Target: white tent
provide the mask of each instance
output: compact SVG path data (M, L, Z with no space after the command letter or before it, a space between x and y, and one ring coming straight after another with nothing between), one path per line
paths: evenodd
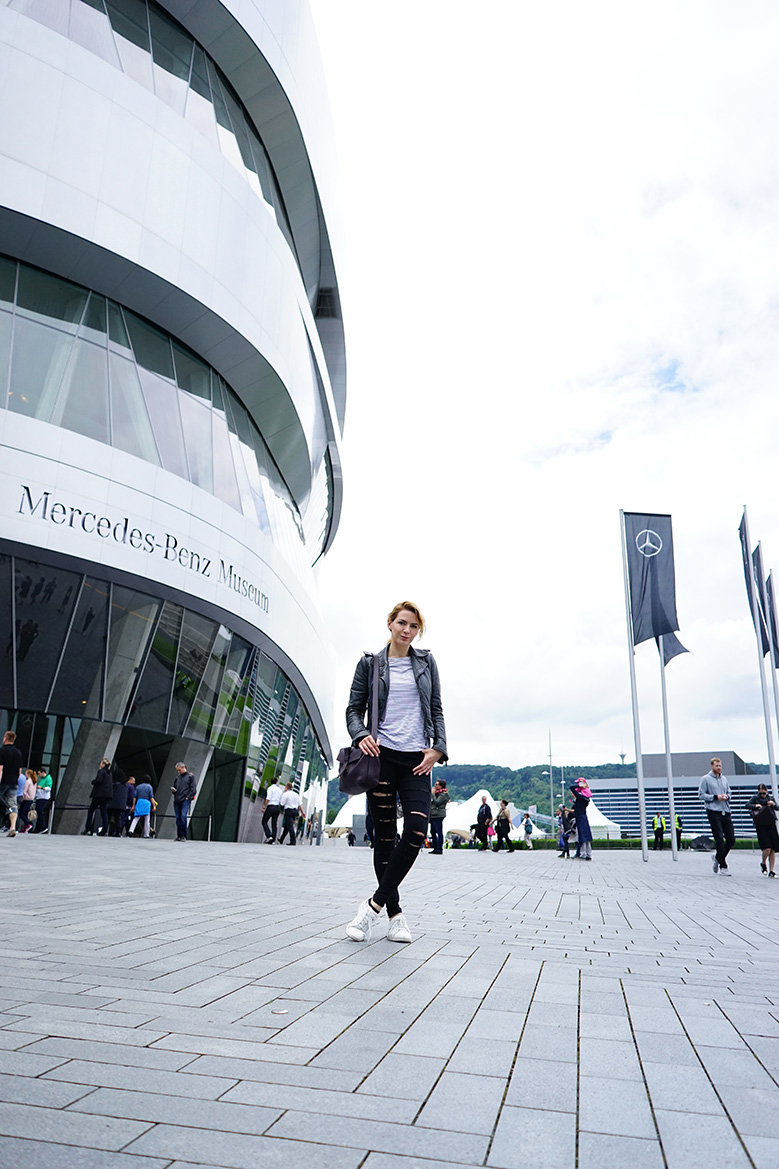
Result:
M596 806L593 800L590 800L587 811L589 821L592 833L594 839L621 839L621 826L617 823L607 818Z
M345 829L352 827L354 815L366 815L366 798L364 794L349 797L346 802L339 811L335 819L330 827L334 829L344 828Z

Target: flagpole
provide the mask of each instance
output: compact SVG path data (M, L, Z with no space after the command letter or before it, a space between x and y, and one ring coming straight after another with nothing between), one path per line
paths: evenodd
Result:
M668 791L669 814L671 833L671 845L673 861L678 861L678 853L676 831L676 821L673 780L672 762L667 705L667 693L665 673L664 644L664 638L661 634L658 639L660 663L662 704L666 767Z
M620 518L627 627L634 737L636 760L637 784L642 856L643 862L648 862L648 851L643 766L641 745L638 700L635 670L633 635L631 615L630 596L625 528L624 511L620 508Z
M776 798L777 784L773 738L767 690L764 673L764 667L761 630L761 621L756 592L751 553L747 508L744 504L743 519L748 569L747 578L749 589L750 603L755 630L764 717L769 760L769 769L772 791Z
M777 684L777 671L776 648L775 644L773 622L767 620L771 662L772 667L771 672L774 703L778 734L779 732L779 688ZM777 790L776 775L772 779L772 792L775 805L779 806L779 794ZM769 584L773 595L773 587L772 572L769 572ZM759 559L762 565L762 553ZM772 613L774 606L769 606ZM757 546L761 548L761 541Z

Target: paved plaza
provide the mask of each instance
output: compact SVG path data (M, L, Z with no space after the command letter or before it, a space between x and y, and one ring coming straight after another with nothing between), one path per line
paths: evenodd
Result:
M779 1160L779 882L761 878L757 853L732 853L732 878L714 877L707 854L662 855L597 851L593 863L558 860L554 852L422 855L405 886L404 906L416 941L403 947L385 941L386 918L368 946L348 941L342 928L371 887L371 853L336 840L297 848L46 836L0 839L3 888L2 1020L0 1041L0 1164L11 1169L269 1169L306 1164L323 1169L440 1169L442 1164L519 1169L689 1166L773 1168Z

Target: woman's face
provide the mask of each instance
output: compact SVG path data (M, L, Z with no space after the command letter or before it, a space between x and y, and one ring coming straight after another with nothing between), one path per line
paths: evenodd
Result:
M405 654L413 641L419 633L419 622L415 615L412 611L404 609L399 611L394 620L388 624L391 636L391 641L396 649L401 650Z

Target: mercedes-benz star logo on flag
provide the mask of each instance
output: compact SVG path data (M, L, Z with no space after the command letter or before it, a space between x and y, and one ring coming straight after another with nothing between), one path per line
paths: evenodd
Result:
M639 552L646 557L652 557L656 555L661 551L663 544L662 540L658 533L650 529L644 529L638 533L635 540L636 546Z

